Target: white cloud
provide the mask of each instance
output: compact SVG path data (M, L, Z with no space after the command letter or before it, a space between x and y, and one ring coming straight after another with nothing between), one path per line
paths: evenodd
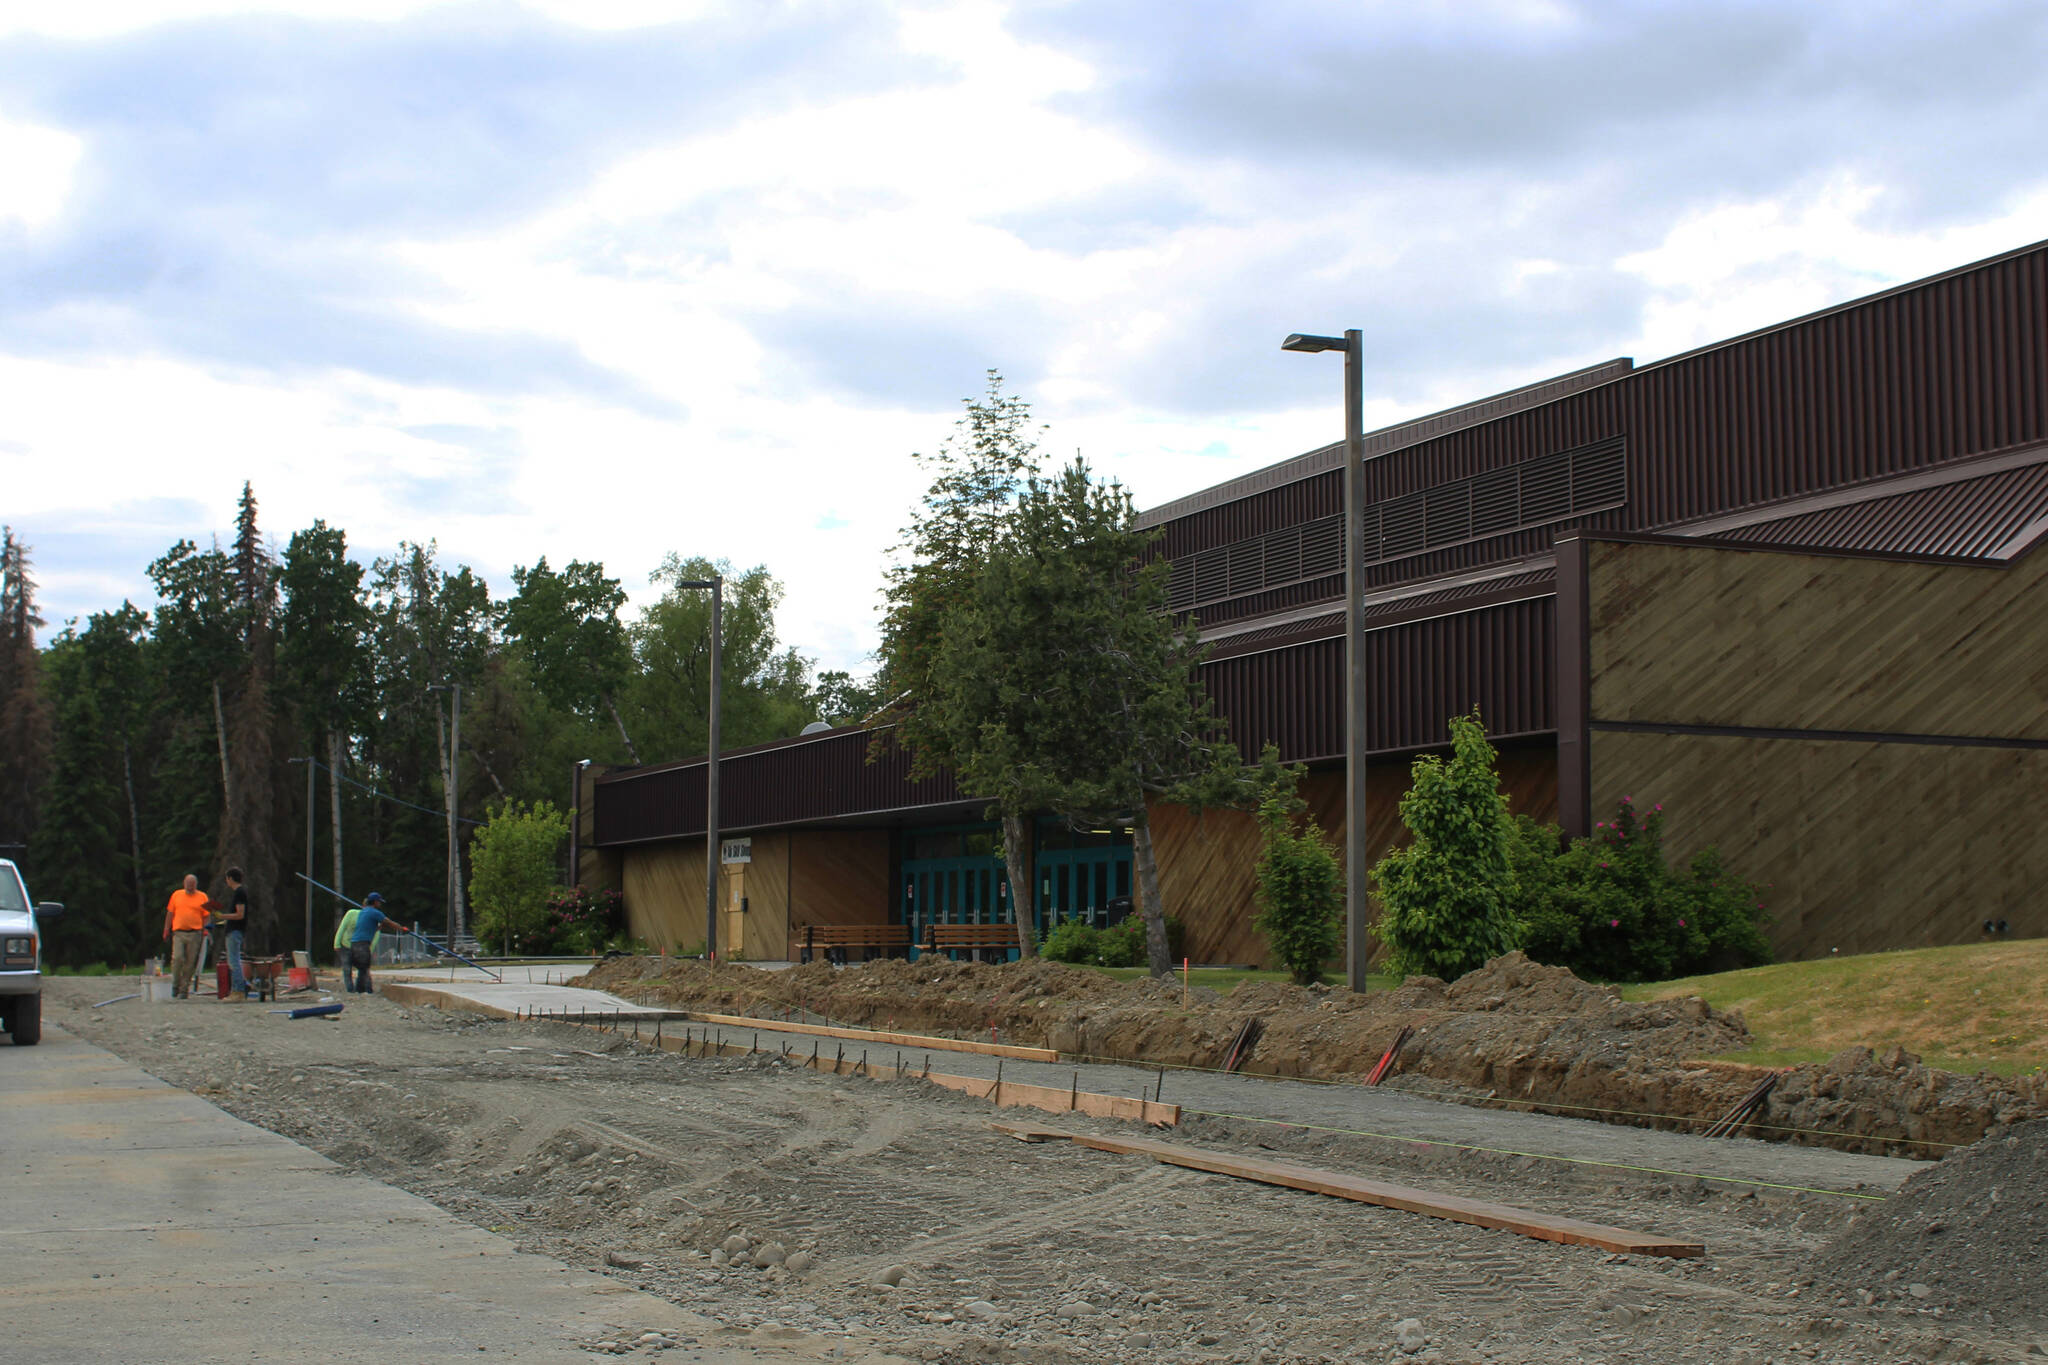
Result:
M513 563L599 559L643 602L649 573L669 550L766 564L787 583L783 637L830 666L852 666L870 646L883 558L920 489L909 452L938 444L990 363L1006 369L1049 423L1048 461L1081 451L1151 506L1336 438L1341 368L1277 351L1287 330L1368 329L1368 421L1390 422L1620 353L1651 359L2044 236L2048 187L2007 156L1996 208L1909 220L1898 203L1948 193L1926 161L1852 145L1809 154L1796 125L1766 153L1680 166L1604 136L1561 136L1571 155L1465 144L1436 159L1380 155L1379 141L1438 137L1429 109L1399 127L1315 128L1212 100L1267 89L1297 68L1199 3L1177 9L1170 43L1134 20L1121 46L1032 31L994 0L904 5L878 31L904 66L887 84L798 75L658 112L666 122L616 137L605 59L550 70L542 102L520 85L555 47L614 42L620 28L748 11L733 5L537 0L523 10L586 32L520 30L505 67L479 60L431 123L409 124L394 83L364 88L384 131L307 149L336 161L292 180L300 145L237 125L233 155L192 156L234 206L196 194L176 236L145 213L85 235L71 209L147 162L97 163L104 106L147 107L146 71L124 66L31 113L0 83L0 135L0 233L33 233L74 287L0 346L0 458L10 519L34 546L53 618L146 594L141 568L178 537L226 532L242 479L253 479L274 536L324 516L365 555L430 537L502 588ZM386 23L371 69L409 51L409 23L430 10L437 43L468 22L503 38L511 9L386 0L43 5L0 26L87 43L146 27L256 13ZM1481 19L1460 6L1398 7L1321 43L1312 9L1288 20L1296 53L1349 52L1398 20L1405 49L1454 69L1463 44L1501 73L1517 40L1601 48L1599 17L1545 0L1503 0ZM1607 92L1558 89L1545 116L1567 132L1636 117ZM212 136L221 107L187 85L176 155ZM396 209L346 194L356 154L375 157ZM523 140L546 140L551 171L494 198L498 177L520 177ZM1211 60L1199 92L1176 59L1193 44ZM324 105L297 110L290 135L318 140ZM1998 126L1982 89L1955 126ZM440 139L441 161L408 154L407 129ZM262 67L260 33L221 80ZM477 146L503 171L461 180ZM178 191L175 175L137 195L149 207ZM1123 116L1118 95L1145 89L1145 115ZM9 285L26 299L45 283L32 271ZM322 90L364 77L340 61ZM860 8L819 4L793 12L844 17ZM1456 134L1483 144L1485 119Z
M69 195L82 148L81 139L62 130L0 118L0 217L0 226L11 220L29 230L46 226L60 214Z

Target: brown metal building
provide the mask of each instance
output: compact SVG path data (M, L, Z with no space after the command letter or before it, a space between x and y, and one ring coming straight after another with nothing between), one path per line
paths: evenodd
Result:
M1988 919L2026 936L2048 933L2048 593L2048 477L2048 242L1639 368L1620 359L1369 435L1366 592L1373 699L1371 846L1393 843L1409 758L1446 741L1446 718L1479 708L1501 749L1513 806L1582 833L1624 794L1664 804L1673 850L1716 843L1746 877L1770 884L1779 950L1795 956L1975 939ZM1212 648L1204 680L1246 752L1269 740L1313 770L1307 792L1327 831L1343 830L1341 445L1331 445L1146 512L1173 564L1172 605L1196 615ZM731 926L750 957L782 957L807 923L1009 919L979 807L944 781L911 784L899 759L868 764L866 734L845 730L725 755L721 827L753 837L753 861L733 866ZM635 932L671 948L702 940L703 760L599 775L586 801L587 876L623 885ZM1197 961L1261 962L1264 947L1249 928L1253 834L1247 817L1154 810L1166 909L1183 917ZM1037 857L1040 918L1106 914L1130 881L1118 835L1045 827Z

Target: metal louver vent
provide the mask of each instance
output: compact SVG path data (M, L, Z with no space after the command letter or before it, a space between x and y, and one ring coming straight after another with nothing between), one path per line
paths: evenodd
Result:
M1381 502L1365 509L1364 560L1376 563L1575 518L1621 505L1626 499L1626 438L1616 437L1580 449L1558 452ZM1328 516L1232 544L1184 556L1173 564L1169 580L1169 606L1178 612L1219 600L1337 574L1343 570L1342 517Z
M1569 515L1572 507L1571 486L1571 457L1567 452L1530 461L1520 467L1520 485L1521 505L1518 523L1526 525L1558 519Z
M1425 544L1432 548L1462 542L1471 538L1472 532L1471 484L1470 480L1425 491Z
M1300 562L1302 579L1327 575L1343 570L1343 556L1341 517L1331 516L1307 523L1302 528Z

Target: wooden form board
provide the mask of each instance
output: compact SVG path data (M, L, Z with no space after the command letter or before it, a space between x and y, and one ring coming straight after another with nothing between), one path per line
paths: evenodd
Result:
M1054 1049L990 1043L887 1031L878 1031L761 1019L743 1016L689 1012L687 1016L690 1020L724 1026L751 1028L883 1045L929 1050L961 1052L1039 1062L1058 1062L1061 1054Z
M857 1056L848 1056L838 1040L828 1053L816 1039L809 1054L778 1039L774 1049L756 1046L758 1020L742 1020L748 1043L729 1042L709 1029L679 1033L641 1023L636 1034L642 1043L689 1055L750 1055L775 1050L787 1061L830 1074L862 1076L877 1081L916 1079L961 1092L1003 1107L1034 1107L1050 1113L1073 1113L1143 1122L1163 1128L1179 1125L1181 1107L1135 1097L1080 1091L1077 1083L1065 1089L1014 1082L1002 1078L972 1077L941 1073L899 1063L866 1060L867 1048Z
M1477 1226L1503 1230L1539 1240L1589 1246L1615 1253L1681 1257L1702 1257L1705 1245L1560 1217L1489 1202L1436 1193L1283 1162L1263 1160L1146 1139L1126 1139L1022 1125L995 1124L997 1130L1026 1141L1064 1140L1099 1151L1147 1156L1162 1163L1331 1196Z

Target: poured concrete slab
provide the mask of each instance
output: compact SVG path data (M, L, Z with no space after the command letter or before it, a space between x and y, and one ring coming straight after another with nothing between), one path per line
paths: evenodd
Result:
M662 1360L712 1363L816 1360L848 1344L809 1339L795 1343L732 1331L610 1278L516 1251L510 1243L410 1194L348 1171L294 1142L251 1126L53 1027L40 1047L0 1049L0 1166L7 1195L0 1206L0 1358L44 1365L302 1359L330 1362L589 1361L587 1344L655 1331L679 1343Z

